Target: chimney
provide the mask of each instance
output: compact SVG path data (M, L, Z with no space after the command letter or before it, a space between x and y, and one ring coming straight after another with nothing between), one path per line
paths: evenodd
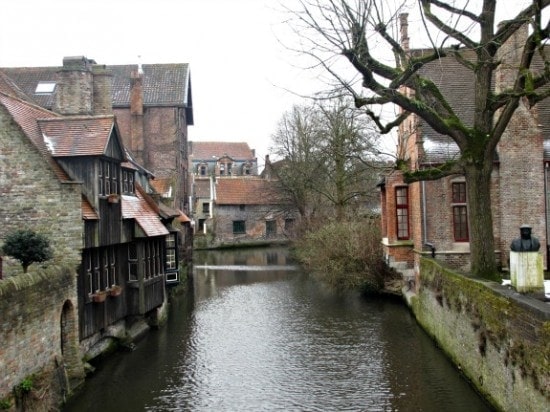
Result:
M408 26L408 13L402 13L399 15L400 25L400 42L401 46L405 52L409 52L409 47Z
M498 52L495 60L500 60L501 63L495 72L495 87L497 92L513 86L517 75L522 55L528 36L528 24L524 24L514 32L501 46ZM499 26L503 24L503 21Z
M93 113L97 115L113 115L112 102L112 74L105 65L92 65L93 81Z
M58 81L54 98L53 109L56 112L65 115L91 115L93 112L93 83L92 66L95 62L83 56L76 56L72 57L65 57L63 60L63 68L57 73Z
M143 72L141 69L141 65L139 65L137 70L132 70L130 80L130 112L131 116L130 133L130 143L129 145L138 162L147 166L144 161L145 153L143 112Z

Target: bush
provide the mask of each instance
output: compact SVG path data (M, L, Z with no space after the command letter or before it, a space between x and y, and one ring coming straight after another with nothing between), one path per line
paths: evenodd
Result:
M40 263L48 260L52 258L53 254L49 244L49 240L43 235L30 230L18 230L7 235L2 249L3 253L14 258L20 262L23 268L24 273L26 273L28 266L35 262Z
M385 279L391 275L383 261L380 239L379 219L366 217L362 220L339 222L331 222L305 235L301 240L297 241L295 253L299 261L309 268L313 273L323 281L339 289L356 289L366 293L379 292L384 286Z

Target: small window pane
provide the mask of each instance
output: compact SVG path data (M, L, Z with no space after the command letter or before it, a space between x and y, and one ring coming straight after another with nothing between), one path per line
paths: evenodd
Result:
M54 92L56 84L56 82L52 82L42 81L37 84L35 91L36 94L50 94Z

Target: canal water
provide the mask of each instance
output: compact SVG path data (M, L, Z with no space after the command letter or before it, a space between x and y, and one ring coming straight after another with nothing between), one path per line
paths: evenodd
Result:
M66 407L64 411L103 411L329 411L491 411L489 407L459 374L431 340L419 327L404 304L398 299L366 299L354 294L336 293L311 278L292 264L285 249L271 249L195 252L193 284L188 293L172 298L168 323L139 341L134 351L115 354L99 364L96 373L87 380L85 387Z

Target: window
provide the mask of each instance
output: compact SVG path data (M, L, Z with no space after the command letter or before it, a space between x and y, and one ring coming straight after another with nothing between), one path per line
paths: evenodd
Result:
M172 231L166 238L166 259L165 266L167 270L173 270L177 269L176 251L177 245L177 233Z
M110 260L109 275L109 287L112 286L117 285L118 283L117 275L116 270L116 257L115 250L110 248L109 253Z
M396 190L396 219L397 239L401 240L405 240L409 239L409 214L408 191L408 187L397 187Z
M102 159L99 165L98 175L99 183L99 195L118 194L118 188L119 184L118 177L118 166L116 163L107 161ZM133 176L132 178L132 190L133 188ZM130 191L130 185L129 188Z
M242 234L246 233L245 222L244 220L236 220L238 221L233 221L233 234Z
M56 82L52 81L40 81L37 85L35 90L35 94L51 94L55 91Z
M129 280L132 281L137 281L138 279L138 268L137 249L137 245L134 243L132 243L128 245L128 260L129 276Z
M243 175L250 175L251 173L251 165L248 163L247 163L243 165Z
M466 182L454 182L452 185L452 203L453 225L454 240L457 242L465 242L469 241L467 207L466 186Z
M240 204L239 206L239 210L242 211L246 210L245 209L245 205L244 204Z
M209 214L210 212L210 203L208 202L204 202L202 205L202 210L203 214Z
M265 222L266 224L266 235L267 237L276 235L277 230L276 225L276 221L274 220L269 220Z
M123 180L122 183L122 187L123 193L132 194L134 194L134 174L132 171L124 170L122 173Z
M92 253L93 259L93 292L99 291L101 288L100 281L101 265L100 258L100 254L96 251Z
M198 174L201 176L206 176L207 174L207 166L203 164L202 164L198 166Z
M85 253L84 266L85 264L85 280L86 294L91 294L94 292L93 283L92 260L92 258L91 253Z
M221 176L226 175L230 176L232 173L232 162L230 161L224 161L219 163L219 171Z

